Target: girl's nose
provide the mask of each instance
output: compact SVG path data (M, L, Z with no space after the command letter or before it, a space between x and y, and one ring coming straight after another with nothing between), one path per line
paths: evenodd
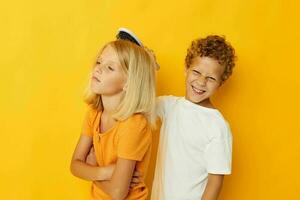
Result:
M100 65L98 65L95 67L95 71L100 74L102 73L102 69Z

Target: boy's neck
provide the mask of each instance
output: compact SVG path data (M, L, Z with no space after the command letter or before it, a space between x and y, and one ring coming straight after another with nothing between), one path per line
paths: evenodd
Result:
M194 102L190 100L185 96L185 98L189 101L190 101L195 104L203 107L214 109L216 109L216 107L214 106L209 98L204 100L200 102Z

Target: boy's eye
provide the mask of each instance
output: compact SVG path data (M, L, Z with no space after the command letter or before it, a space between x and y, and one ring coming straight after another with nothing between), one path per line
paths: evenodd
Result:
M194 70L192 71L196 74L200 74L200 72L196 70Z
M216 81L217 80L213 77L207 77L208 79L212 81Z

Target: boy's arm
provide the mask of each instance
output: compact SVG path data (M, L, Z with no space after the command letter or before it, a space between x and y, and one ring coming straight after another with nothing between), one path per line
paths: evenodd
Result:
M112 176L110 180L106 181L95 181L94 183L105 192L111 196L113 200L119 200L123 199L127 196L135 167L137 161L120 158L118 158L115 169Z
M224 175L209 174L208 177L208 181L204 192L201 200L217 200L218 198L218 196L221 190L223 181Z
M92 138L88 136L82 135L81 135L79 139L78 143L73 154L70 169L73 175L83 179L91 181L100 180L109 180L111 177L114 169L114 165L101 167L97 166L93 166L86 163L86 159L92 145Z

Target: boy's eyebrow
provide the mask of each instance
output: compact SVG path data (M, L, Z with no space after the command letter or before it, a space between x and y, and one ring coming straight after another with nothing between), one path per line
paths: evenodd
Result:
M211 78L217 79L217 77L209 72L206 76L209 77L213 77ZM195 71L196 71L201 74L201 71L199 69L195 68L191 69Z

